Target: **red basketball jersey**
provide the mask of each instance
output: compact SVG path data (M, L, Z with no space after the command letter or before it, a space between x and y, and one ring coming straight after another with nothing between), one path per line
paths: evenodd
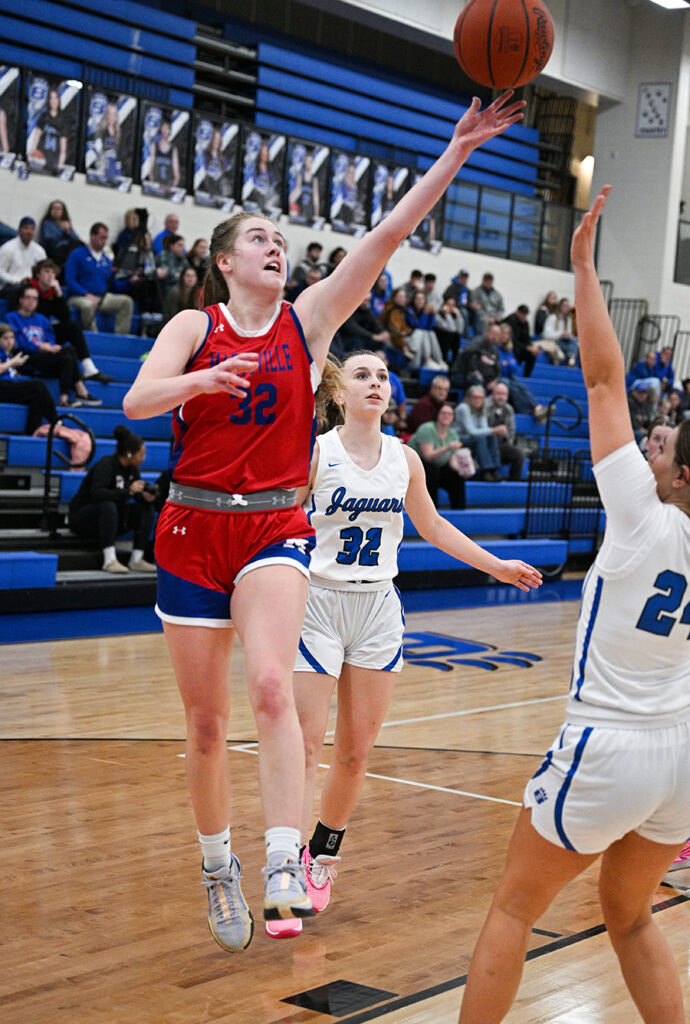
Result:
M174 448L170 460L171 478L178 483L233 493L249 493L267 489L295 487L306 484L315 434L314 392L318 386L320 375L309 353L301 326L292 306L282 301L264 334L246 337L234 329L228 309L223 303L206 307L210 325L204 342L184 371L191 372L211 367L233 355L251 351L258 354L260 367L249 377L250 387L245 397L239 398L223 393L197 395L173 411Z

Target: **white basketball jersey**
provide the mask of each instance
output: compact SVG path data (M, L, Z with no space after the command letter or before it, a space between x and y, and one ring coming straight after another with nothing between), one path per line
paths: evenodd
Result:
M319 461L313 491L304 505L309 520L316 532L316 545L311 556L310 575L316 584L334 589L358 590L364 585L369 589L386 587L397 573L397 554L403 535L403 508L409 481L409 471L401 442L393 436L381 434L382 449L378 464L371 470L360 469L343 448L337 428L318 437Z
M613 723L633 728L677 722L690 718L690 518L679 508L659 500L653 475L633 441L598 462L594 470L608 519L604 543L585 581L577 634L567 719L578 722Z

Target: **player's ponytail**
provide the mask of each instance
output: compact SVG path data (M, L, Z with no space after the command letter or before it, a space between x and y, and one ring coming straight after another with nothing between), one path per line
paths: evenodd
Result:
M211 240L209 254L209 266L203 281L201 301L203 307L230 300L227 283L217 265L218 256L231 253L242 223L247 220L256 217L257 214L246 211L238 214L218 224L214 230Z
M333 355L329 354L323 370L321 382L315 396L316 415L319 433L323 433L344 421L341 408L336 397L343 384L343 380L340 363Z

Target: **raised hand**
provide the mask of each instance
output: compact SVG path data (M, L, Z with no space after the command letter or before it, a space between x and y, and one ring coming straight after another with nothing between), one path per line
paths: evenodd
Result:
M513 90L507 90L482 111L479 97L474 97L470 106L456 126L453 135L453 141L458 141L476 148L489 139L499 135L512 125L520 121L523 116L522 110L526 105L525 101L509 102L513 94Z
M511 584L524 591L535 589L542 584L542 576L540 572L530 565L519 560L502 560L498 572L494 571L493 575L502 582Z
M611 185L605 185L602 189L592 205L591 209L587 212L573 235L571 246L571 260L574 267L587 265L593 261L597 223L611 189Z

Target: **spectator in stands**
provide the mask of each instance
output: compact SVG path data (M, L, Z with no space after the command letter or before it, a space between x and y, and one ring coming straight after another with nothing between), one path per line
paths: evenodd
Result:
M538 338L542 338L544 325L546 320L549 315L557 313L558 309L558 299L556 291L549 291L535 312L534 329L534 335Z
M667 414L667 418L670 425L675 426L679 425L685 417L681 404L682 400L682 393L680 389L674 387L669 391L667 396L669 404L669 410Z
M196 270L191 266L187 266L183 272L177 285L173 286L165 297L163 312L163 324L167 323L178 312L184 309L197 309L199 298L199 281Z
M388 358L385 348L379 349L373 353L385 364L388 369L389 380L391 387L391 398L395 403L397 414L397 424L398 430L401 435L409 431L407 420L407 399L403 385L399 376L389 368Z
M30 282L38 291L39 299L36 311L51 322L57 345L70 344L77 354L85 380L109 383L114 380L113 376L101 372L95 364L92 357L81 326L72 316L57 277L59 268L55 262L49 258L35 264Z
M27 406L27 417L24 433L31 436L46 419L51 425L57 421L57 413L53 399L44 381L19 379L19 375L29 358L27 354L16 350L14 330L8 323L0 323L0 403L9 403Z
M423 281L423 289L426 295L427 307L432 312L437 314L441 307L443 300L442 296L436 289L436 285L437 279L435 273L425 273Z
M124 226L118 235L114 247L114 261L116 265L119 265L124 254L132 242L134 237L140 226L140 218L138 209L131 208L125 212L124 219Z
M454 298L450 297L441 301L441 305L435 317L435 329L445 362L453 363L460 349L462 337L465 331L465 320L456 303Z
M483 331L486 331L487 327L500 321L505 315L504 301L501 294L494 286L494 277L492 273L488 272L483 275L481 285L472 292L472 302L478 304L478 311Z
M531 374L540 348L532 343L528 321L529 307L521 303L514 312L506 317L503 323L510 325L515 356L517 363L524 364L524 377L528 378Z
M407 339L412 329L408 324L406 319L407 295L405 289L401 287L393 291L390 298L384 307L381 319L383 327L390 334L391 342L387 349L390 364L396 368L407 366L408 360L412 360L413 354L407 345Z
M439 410L448 400L450 389L450 381L447 376L440 374L432 378L428 392L417 400L412 407L407 418L408 428L413 434L424 422L435 421Z
M576 366L579 349L573 318L573 308L566 297L559 300L557 311L548 315L543 326L543 338L547 341L556 342L566 359L568 366Z
M89 244L72 251L65 267L65 282L69 305L78 309L83 329L87 331L97 331L96 312L115 315L115 333L124 334L130 330L133 307L133 299L124 293L128 286L128 281L115 282L112 262L104 251L108 238L108 227L99 221L91 226Z
M330 275L332 273L347 254L347 250L340 246L334 248L329 255L326 276Z
M456 277L452 278L450 283L443 294L443 299L453 298L464 318L466 330L470 332L470 336L475 336L482 332L479 303L474 301L470 290L468 286L469 272L462 268Z
M203 238L197 238L190 249L187 254L187 261L195 270L199 279L202 280L208 267L208 251L209 247L207 239Z
M497 437L489 426L485 409L486 391L481 385L477 384L468 387L461 402L455 408L455 425L461 439L470 449L479 468L480 480L499 483L502 479L499 473L501 461Z
M513 349L511 325L507 320L498 325L500 334L498 341L499 358L501 378L506 382L509 389L509 399L515 411L522 414L526 413L532 415L539 421L545 418L546 412L546 407L538 403L529 387L519 375L517 362Z
M62 200L56 200L51 202L40 224L38 240L45 250L48 256L61 267L65 264L70 252L74 249L84 244L75 232L65 204Z
M27 281L19 287L17 311L7 314L7 321L15 333L17 348L28 356L23 368L26 374L58 378L60 392L59 405L77 407L83 405L100 406L102 402L90 395L86 388L75 350L69 345L58 345L52 325L47 318L36 312L39 298L38 290ZM78 397L71 402L69 397L73 389Z
M345 321L340 329L343 353L347 353L359 349L372 351L390 342L390 335L383 327L380 321L371 311L371 301L368 294L354 313Z
M626 375L626 387L629 391L635 381L639 379L646 379L649 383L650 391L653 391L654 402L657 403L661 395L661 382L656 373L657 352L650 348L645 354L642 360L638 361Z
M649 381L645 379L635 380L628 395L628 407L636 440L638 444L645 435L654 417L654 408Z
M507 384L499 380L494 386L491 395L486 401L485 410L488 424L497 439L501 465L509 464L509 480L520 480L526 456L525 451L515 444L515 412L509 401L509 390Z
M297 266L292 275L293 280L298 284L310 270L315 268L320 270L322 276L326 275L327 267L323 262L321 257L323 248L321 243L317 241L313 241L307 246L304 259Z
M115 280L120 283L125 282L128 292L137 304L140 316L141 327L140 334L146 336L147 325L153 322L160 322L162 318L163 298L169 274L168 268L164 266L157 266L157 259L153 251L151 237L148 232L139 228L134 234L129 246L121 255L120 261L116 267ZM186 260L182 257L186 268Z
M423 290L424 280L422 272L418 268L411 271L409 279L402 287L405 291L408 303L411 302L413 294L418 291Z
M70 503L68 524L71 531L81 537L99 539L103 554L103 571L120 575L132 571L151 573L156 571L155 565L144 560L144 552L153 531L155 488L142 480L139 469L146 457L145 443L140 436L130 432L126 426L118 425L112 433L117 442L115 454L101 457L90 469ZM134 531L133 549L128 568L117 559L115 545L117 537L130 530Z
M443 358L443 354L435 330L435 315L432 309L427 305L427 294L422 288L413 293L405 312L406 321L411 330L406 339L407 348L412 354L411 365L416 368L422 366L429 369L440 369L447 371L448 367Z
M438 491L440 486L447 491L452 509L465 509L465 482L457 454L464 447L457 432L453 427L454 411L451 403L443 403L439 406L435 419L422 424L409 440L407 444L419 454L424 466L427 488L434 505L438 508Z
M185 254L185 248L183 235L171 234L164 239L162 252L156 258L158 269L168 271L165 275L160 276L166 291L178 283L180 276L188 264Z
M20 219L18 235L0 246L0 297L5 298L11 307L16 303L19 285L25 280L31 277L33 267L36 262L46 258L46 253L43 247L34 241L35 227L35 222L31 217L25 216Z
M308 271L299 283L294 284L289 288L287 287L288 283L286 281L285 298L290 302L294 302L297 296L304 290L322 279L322 273L319 268L315 267Z
M382 273L377 280L371 291L371 309L375 316L380 318L391 292L389 277L388 273Z
M500 339L500 327L495 324L489 326L483 335L469 343L465 348L461 350L450 371L450 378L453 386L462 389L474 384L480 384L486 391L490 391L495 381L501 376L500 363L500 354L498 346Z
M383 414L381 420L381 431L383 433L403 439L407 431L406 425L401 424L397 406L395 401L391 396L387 409Z
M175 213L171 213L166 216L164 223L164 228L153 240L153 249L157 256L163 249L163 241L169 234L177 234L179 230L179 216Z
M661 383L661 389L663 393L667 393L671 391L673 387L675 378L675 372L672 364L673 350L672 346L664 346L656 355L656 375Z

